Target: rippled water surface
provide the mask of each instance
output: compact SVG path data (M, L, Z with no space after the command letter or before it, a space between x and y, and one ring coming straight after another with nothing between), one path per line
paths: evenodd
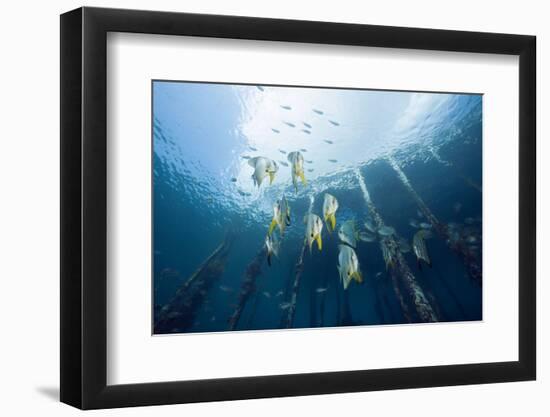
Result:
M437 321L469 321L482 319L481 261L482 257L482 97L478 95L308 88L154 81L153 89L153 117L154 308L153 319L155 333L176 333L279 328L413 323L425 321L415 291L420 292ZM375 242L358 241L355 250L364 282L353 282L344 291L338 271L339 235L322 227L322 249L303 250L305 227L303 219L310 209L322 218L324 194L329 193L338 199L337 230L346 220L354 220L357 232L375 236ZM268 266L263 244L273 216L273 206L284 194L290 206L290 223L280 241L279 255ZM387 236L365 228L364 221L375 222L377 216L396 233L389 237L399 244L400 265L386 265L381 251ZM259 156L275 161L278 167L272 185L267 177L258 188L254 183L249 159ZM299 150L303 156L306 185L299 181L297 192L293 186L288 153ZM414 235L421 229L430 230L425 242L432 265L418 261L411 247Z

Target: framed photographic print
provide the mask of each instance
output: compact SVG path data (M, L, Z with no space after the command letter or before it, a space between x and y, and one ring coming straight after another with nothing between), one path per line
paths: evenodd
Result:
M61 401L85 409L529 380L536 376L535 257L535 38L529 36L128 10L83 8L61 15L61 331Z

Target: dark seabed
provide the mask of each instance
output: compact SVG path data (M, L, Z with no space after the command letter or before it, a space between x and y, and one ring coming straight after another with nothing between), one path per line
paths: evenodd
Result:
M482 257L482 97L478 95L345 90L166 82L155 82L154 87L153 125L154 293L153 329L155 334L414 323L429 321L473 321L482 319L481 261ZM358 240L355 250L364 282L352 281L344 291L337 267L339 262L338 229L347 220L355 220L357 233L376 238L373 242ZM336 230L330 233L323 221L322 250L304 248L305 218L309 208L323 220L323 203L326 192L337 198ZM284 195L290 207L290 222L280 242L279 257L274 256L269 267L264 240L273 216L273 205ZM260 156L276 161L278 167L272 185L266 177L259 188L253 184L251 158ZM302 152L307 185L297 180L297 192L292 184L289 152ZM413 236L423 228L431 266L421 260L420 265L412 248ZM376 223L378 217L396 232L387 237ZM384 245L391 251L388 267L381 252ZM372 232L365 228L365 221L373 222L378 230ZM308 127L309 135L302 132L303 125Z

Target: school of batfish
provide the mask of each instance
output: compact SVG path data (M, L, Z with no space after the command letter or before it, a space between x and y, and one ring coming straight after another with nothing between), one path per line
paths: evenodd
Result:
M337 212L339 208L338 198L329 193L325 193L322 208L322 217L309 211L303 218L304 228L304 244L309 248L310 254L315 243L318 251L322 251L323 245L322 233L325 225L329 234L335 231L338 239L338 260L337 269L342 287L347 290L352 280L359 284L364 281L356 251L358 242L372 243L379 242L387 269L394 266L396 257L395 251L406 253L412 251L416 257L418 268L421 269L423 263L431 267L432 265L425 240L432 237L432 224L414 219L408 223L413 227L419 229L414 235L410 244L404 237L399 237L393 227L385 225L377 227L372 219L366 219L361 228L356 220L346 220L337 227ZM245 155L241 157L248 160L248 165L253 169L252 178L254 186L261 187L265 179L269 177L269 185L273 184L281 166L289 168L294 192L298 192L299 186L307 187L304 165L313 161L304 159L303 153L308 151L304 148L290 151L279 149L280 153L286 156L286 160L277 161L263 156L252 157ZM284 194L273 204L273 216L265 238L265 247L268 265L272 265L274 257L279 257L285 230L291 223L291 212L289 203ZM314 127L310 122L302 121L304 133L310 134ZM297 125L284 119L281 123L293 129ZM318 116L325 116L325 111L318 109L311 109ZM340 123L331 119L327 119L330 126L339 127ZM292 111L292 106L284 104L279 107L286 111ZM281 128L270 128L273 133L280 134ZM323 139L328 145L334 144L333 140ZM392 238L396 245L387 244ZM260 91L264 92L264 87L256 86ZM328 159L329 162L336 163L336 159ZM257 148L249 147L256 152Z

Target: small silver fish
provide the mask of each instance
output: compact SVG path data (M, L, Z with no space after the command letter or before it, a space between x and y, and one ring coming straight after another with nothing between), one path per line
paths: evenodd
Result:
M258 85L257 84L256 88L261 91L262 91L263 93L264 89L262 86Z
M306 129L305 129L300 130L304 133L308 134L312 134L311 133L310 131Z
M283 291L279 291L276 293L276 297L279 297L283 295Z
M281 132L277 129L273 128L271 129L274 133L278 133L277 134Z
M324 288L320 287L321 288L317 288L315 291L318 293L323 293L327 291L328 289L328 287Z
M382 236L390 236L394 234L395 234L395 230L393 227L387 226L386 227L385 225L378 229L378 234L380 234Z
M259 150L257 148L250 146L249 147L250 150L255 152L255 151Z
M241 158L246 160L250 160L251 158L251 156L246 155L242 155Z
M419 226L423 229L430 229L432 228L432 224L424 222L420 223Z
M220 284L219 288L221 291L226 292L233 292L233 289L227 286L221 285Z
M335 126L339 126L340 124L338 122L331 120L329 120L330 123Z
M287 154L287 152L285 150L279 149L279 152L283 154Z
M284 122L286 125L292 128L295 128L295 125L292 123L288 122Z
M334 142L330 140L326 140L326 139L323 141L329 144L333 144Z
M376 235L368 233L364 231L360 232L359 231L358 239L364 242L375 242L377 239Z
M292 304L289 302L284 302L279 305L280 309L285 310L291 307Z
M420 230L413 236L413 250L417 258L417 264L419 269L422 270L421 261L424 261L431 269L432 264L430 259L428 253L424 238L425 232L424 230Z
M305 160L306 163L311 164L314 162L311 160Z
M269 292L265 291L262 293L266 298L271 298L271 294Z
M237 178L233 177L231 178L231 182L237 182Z
M290 165L286 162L281 160L277 161L283 166L287 167Z
M314 169L312 168L308 169L307 171L311 173L312 172L314 172Z
M410 219L409 221L409 225L414 228L418 228L420 227L418 221L415 219Z
M281 105L280 107L283 109L288 110L292 110L292 107L287 105Z
M312 127L311 125L305 122L302 122L305 127L309 129L313 128Z
M320 115L322 115L325 113L322 111L317 109L313 109L313 113L314 112Z
M307 149L303 148L301 148L300 151L303 152L307 152Z
M335 163L339 162L335 159L328 159L329 162Z

